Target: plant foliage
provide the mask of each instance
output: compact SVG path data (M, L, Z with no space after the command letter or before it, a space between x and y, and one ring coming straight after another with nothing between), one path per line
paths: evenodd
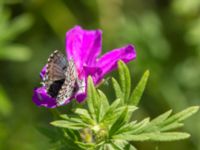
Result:
M95 88L91 77L88 78L87 101L86 99L87 108L76 108L73 115L68 116L67 114L61 115L61 119L51 122L51 125L58 127L59 137L56 143L56 149L80 149L87 150L85 149L98 150L136 150L136 148L128 142L133 141L171 141L180 140L188 138L190 134L184 132L174 131L173 130L183 126L182 120L183 121L198 111L199 107L195 106L190 107L178 113L172 115L172 109L151 120L149 118L145 118L141 121L135 120L130 120L131 116L132 116L134 111L138 109L137 105L139 102L144 91L149 75L149 71L146 71L134 89L131 92L131 79L130 75L129 70L125 64L121 61L118 62L119 70L120 82L113 78L112 79L114 90L116 95L116 99L110 104L105 94L100 90Z

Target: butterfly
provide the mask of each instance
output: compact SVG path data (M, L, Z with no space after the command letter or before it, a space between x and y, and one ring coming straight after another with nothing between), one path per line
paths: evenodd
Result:
M78 77L74 61L71 58L68 62L65 57L62 53L57 50L56 50L49 56L48 61L46 68L46 72L45 76L43 80L43 83L45 87L48 94L52 97L56 99L56 105L58 106L63 105L66 101L68 99L73 96L74 92L75 93L77 85Z

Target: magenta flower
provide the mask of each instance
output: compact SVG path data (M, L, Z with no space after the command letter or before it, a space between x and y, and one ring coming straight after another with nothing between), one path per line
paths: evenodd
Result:
M102 42L102 30L83 30L80 26L76 26L69 30L66 34L66 48L67 60L73 59L75 63L78 76L79 82L77 82L78 90L74 92L73 96L66 100L64 104L66 104L71 101L74 97L78 102L82 102L86 98L87 92L86 93L87 83L87 77L90 75L93 79L95 85L97 85L103 78L106 74L113 70L117 68L117 64L118 60L122 60L126 63L136 58L136 53L134 47L130 44L123 47L112 50L100 57L99 56L101 52L102 46L101 48ZM34 89L33 101L36 105L45 107L52 108L56 107L56 99L47 94L44 86ZM44 79L46 72L46 67L44 67L41 72L40 75L41 78Z

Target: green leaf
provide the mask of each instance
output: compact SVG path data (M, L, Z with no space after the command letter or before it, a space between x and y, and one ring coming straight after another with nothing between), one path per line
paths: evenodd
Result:
M185 125L182 123L175 122L173 123L172 123L163 127L160 127L159 131L160 130L162 132L171 130L179 128Z
M117 135L116 137L119 138L130 141L172 141L185 139L190 137L191 136L187 133L179 132L174 132L158 133L155 132L151 133L144 133L136 135L124 134Z
M124 150L122 149L117 145L115 143L111 143L111 147L112 146L114 150Z
M121 134L128 134L126 133L133 134L137 134L141 133L144 129L149 123L149 118L146 118L144 119L140 122L138 123L135 121L129 122L131 123L126 124L117 131L119 132L116 132L116 134L117 136L115 136L113 137L118 138L116 137Z
M59 116L63 119L64 119L68 120L69 118L67 114L62 114Z
M10 44L12 45L5 46L1 46L0 49L0 59L4 60L19 61L26 61L30 59L32 54L31 55L31 50L26 46L19 44Z
M123 93L119 84L114 77L113 79L112 77L112 83L114 88L115 94L117 99L121 99L121 102L123 105L124 101L124 93Z
M89 113L86 109L78 108L75 110L75 113L79 115L83 122L88 124L93 125L95 124L94 119L93 121Z
M130 98L128 103L133 105L137 105L139 102L146 86L147 80L148 82L149 74L150 74L148 69L143 75L136 87L131 94Z
M125 63L122 61L118 61L119 75L120 79L120 83L124 96L124 103L127 103L128 100L130 95L131 83L131 79L129 70Z
M168 118L172 111L173 110L170 110L160 115L151 121L151 125L157 125L164 121L164 120Z
M147 132L157 130L157 126L158 126L164 122L169 116L171 114L172 110L170 110L160 115L151 121L145 128L146 128L145 131Z
M71 121L63 120L56 120L58 121L54 121L50 123L52 125L58 127L72 129L76 130L81 129L85 127L86 127L86 125L80 122L78 122L70 120Z
M99 96L100 104L99 108L100 106L99 115L99 121L102 120L102 119L106 112L109 108L109 103L107 98L105 94L100 90L98 90Z
M147 132L146 136L148 136L150 140L155 141L172 141L185 139L190 137L190 134L181 132L169 132L167 133L152 133L148 134Z
M15 38L15 37L29 29L33 23L33 16L29 14L23 14L19 16L16 17L16 19L15 17L11 23L10 27L9 25L8 33L10 37Z
M163 121L163 126L165 126L174 122L180 122L186 119L197 112L199 110L199 106L192 106L174 115L169 118L164 122Z
M149 137L145 135L141 134L132 135L132 134L125 133L123 134L116 135L112 138L117 139L121 139L129 141L145 141L149 140Z
M118 117L117 119L111 127L109 131L109 135L110 137L114 135L126 122L127 117L128 113L128 109L126 106L125 108L122 112Z
M106 124L111 122L114 117L115 119L116 113L115 115L115 110L117 107L117 105L118 107L121 101L120 99L116 99L110 106L109 109L108 109L100 122L105 123Z
M134 121L130 122L131 123L126 124L119 129L116 133L116 134L120 134L132 131L134 126L137 122L135 121Z
M103 145L101 150L116 150L113 146L112 144L108 143Z
M89 75L88 79L88 83L87 96L87 100L86 100L88 105L89 111L91 115L92 118L98 122L99 118L98 119L99 115L99 105L100 107L99 97L97 92L94 86L92 78Z
M7 95L2 86L0 84L0 114L4 116L9 116L11 114L13 107L11 102L10 101L10 100Z
M95 146L95 144L93 143L87 143L76 141L74 142L80 146L78 147L80 147L86 150L94 150Z
M149 120L149 118L146 118L144 119L138 123L136 124L132 127L132 131L129 131L133 134L138 134L142 132L149 123L150 118Z

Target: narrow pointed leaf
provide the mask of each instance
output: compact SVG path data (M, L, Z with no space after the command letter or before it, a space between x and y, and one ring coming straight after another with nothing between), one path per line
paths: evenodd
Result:
M118 61L119 75L120 79L120 83L122 90L124 94L124 103L127 103L128 100L130 95L131 83L131 79L129 70L125 63L122 61Z
M120 134L128 132L132 130L134 126L137 122L135 121L133 121L131 122L127 124L126 124L119 129L116 133L116 134Z
M123 93L119 84L115 78L112 78L112 82L115 93L117 99L121 99L121 103L124 104L124 93Z
M89 113L86 109L78 108L75 110L76 115L77 113L83 121L83 122L88 124L93 125L95 124L94 120L92 119Z
M175 122L180 122L184 120L189 117L195 113L199 110L199 106L192 106L188 108L178 113L177 113L169 118L164 122L163 123L164 125L169 124Z
M63 119L69 119L68 115L66 114L62 114L59 116Z
M175 122L173 123L172 123L166 126L160 128L159 130L162 132L171 130L179 128L184 126L184 124L182 123Z
M141 98L143 93L146 86L147 80L148 82L149 74L150 74L148 70L144 73L144 74L139 82L131 94L129 101L129 104L136 105L138 104Z
M173 141L185 139L190 137L190 134L182 132L169 132L165 133L152 133L148 134L147 132L146 136L147 136L151 139L149 140L156 141Z
M171 114L172 110L170 110L160 115L151 121L146 127L145 131L149 131L147 132L157 130L158 126L162 124L169 116Z
M173 110L170 110L160 115L151 121L151 125L156 125L164 121L164 120L168 118L172 111Z
M105 122L103 123L107 122L111 122L113 117L115 117L116 116L115 111L115 110L119 105L121 101L120 99L116 99L110 106L108 110L106 112L101 121L101 122Z
M63 120L56 120L58 121L54 121L50 123L50 124L54 126L63 128L72 129L76 130L81 129L85 127L86 127L85 124L78 122L74 122Z
M100 106L99 111L99 120L103 120L102 119L106 112L109 108L109 103L107 98L104 93L100 90L98 90L99 96L100 104L99 108Z
M132 141L148 141L150 138L147 136L143 134L133 135L135 134L131 135L133 134L129 134L125 133L127 134L121 134L113 136L113 139L123 140Z
M89 109L90 113L93 119L98 120L99 114L99 97L97 92L94 86L92 78L89 76L88 79L88 88L87 92L88 90L87 97L87 101L86 99Z
M133 126L132 131L129 131L133 134L138 134L142 132L146 127L149 123L150 118L149 120L149 118L146 118L144 119L138 123Z
M124 150L121 148L116 144L112 142L111 141L111 146L112 146L114 150Z
M74 142L77 144L78 144L78 146L86 150L93 150L95 146L95 144L91 143L85 143L77 141Z
M107 111L109 107L109 103L107 98L105 94L100 90L98 90L98 91L100 98L100 102L101 102L103 107L105 111Z
M185 139L190 137L191 136L187 133L179 132L174 132L158 133L155 132L151 133L144 133L136 135L126 134L122 134L115 136L114 137L114 138L127 140L130 141L173 141Z
M120 116L119 114L119 116L115 122L111 127L109 131L109 136L111 136L115 134L126 122L126 118L128 114L128 108L126 107L122 112Z

